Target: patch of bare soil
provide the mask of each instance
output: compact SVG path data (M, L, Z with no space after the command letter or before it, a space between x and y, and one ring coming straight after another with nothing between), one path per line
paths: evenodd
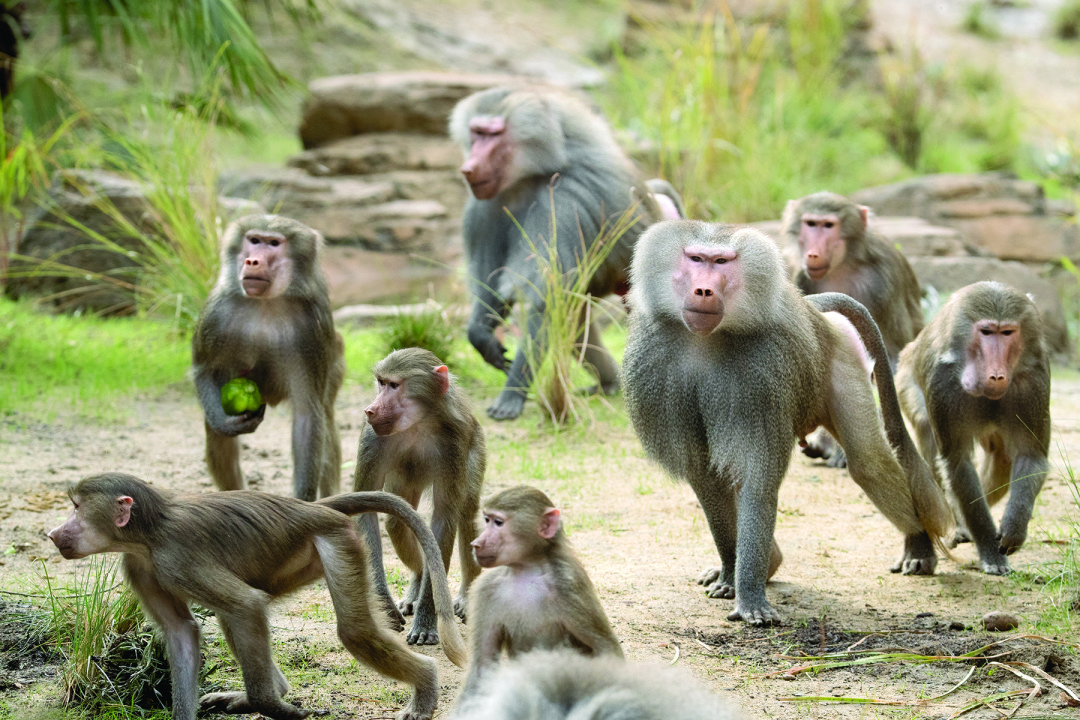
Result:
M767 594L785 620L780 628L756 629L725 620L732 602L707 598L693 579L718 559L701 510L688 486L668 480L644 455L617 399L614 412L591 427L554 434L541 426L533 403L520 421L502 425L483 418L490 453L485 495L521 482L539 486L563 506L571 540L584 560L629 659L685 666L708 687L745 707L747 717L879 717L884 715L946 717L978 698L1031 688L1033 684L990 662L1026 662L1080 693L1080 663L1074 637L1038 637L1034 626L1049 603L1037 584L978 573L973 548L961 545L933 577L902 577L887 570L901 549L901 538L842 470L835 470L797 454L782 489L776 534L786 558ZM41 589L45 571L61 586L77 571L85 574L87 561L63 561L44 534L68 513L67 485L83 476L107 470L129 471L161 487L184 492L212 491L203 463L202 421L193 392L181 387L161 397L133 402L130 421L106 425L69 420L46 424L9 418L0 421L0 536L3 600L8 610ZM326 589L318 584L277 605L273 619L284 671L294 684L290 699L338 718L387 717L408 698L403 687L353 663L337 641ZM6 612L0 639L0 707L28 708L14 717L33 717L60 702L48 648L30 654L15 652L28 637ZM1054 471L1039 497L1026 546L1012 558L1014 568L1045 577L1060 550L1052 541L1068 537L1065 522L1079 512L1059 471ZM255 435L245 436L243 466L254 488L277 493L289 493L291 481L288 411L278 407ZM1054 459L1080 456L1080 380L1054 381ZM802 657L834 654L853 659L870 650L953 657L988 646L976 661L872 663L801 673ZM346 458L353 455L371 392L366 383L347 385L337 403ZM1025 698L1016 717L1080 717L1080 710L1064 707L1061 690L1042 678L1043 693L1039 698L1013 695L995 705L1006 713ZM450 708L464 675L434 646L420 650L439 661L442 711ZM1020 630L1006 635L985 633L978 623L984 612L1002 610L1020 617ZM863 697L895 705L797 703L790 697ZM964 717L998 718L999 710L981 706ZM472 392L478 411L496 394L492 390ZM388 566L401 568L387 542ZM218 631L212 619L203 630L211 638ZM1029 677L1037 674L1030 667L1014 666Z

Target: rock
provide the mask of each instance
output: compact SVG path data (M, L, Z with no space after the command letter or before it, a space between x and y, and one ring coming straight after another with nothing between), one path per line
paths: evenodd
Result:
M899 183L860 190L852 195L852 199L869 206L879 215L915 215L932 223L957 229L964 241L1002 259L1032 262L1052 262L1064 257L1080 259L1080 229L1070 220L1076 209L1059 201L1046 201L1041 186L1031 182L1016 180L999 173L972 175L932 175L910 179Z
M337 140L304 152L289 159L288 166L299 168L314 176L362 175L402 170L439 170L455 173L464 160L461 149L446 137L393 133L378 133Z
M56 295L58 306L123 313L130 311L134 303L134 294L123 286L94 280L86 275L107 273L119 281L134 281L144 236L164 237L145 185L120 175L100 170L61 171L55 176L45 207L36 209L27 221L27 229L17 248L18 254L39 259L53 258L60 263L86 272L68 277L47 274L18 277L19 271L33 269L37 265L27 261L13 261L11 268L15 275L9 278L4 292L11 297ZM265 212L262 206L247 199L218 197L223 223L250 213ZM81 226L117 244L118 251L95 241ZM117 212L130 222L134 232L113 218L112 212ZM192 187L191 193L196 199L201 191ZM216 228L207 231L216 235Z
M1031 295L1041 313L1048 347L1054 353L1071 353L1066 326L1064 307L1053 284L1022 263L1013 261L1005 261L990 257L908 257L922 287L931 286L942 294L948 294L969 284L984 280L994 280L1008 284L1020 291Z
M331 306L335 308L373 302L415 302L417 298L464 295L460 278L454 265L430 263L421 258L401 253L374 252L355 247L325 246L319 262L328 281ZM341 319L353 316L347 312Z
M335 140L368 133L415 133L445 137L449 115L457 102L472 93L497 85L522 79L511 75L413 71L403 71L336 76L317 79L309 84L309 96L304 104L299 133L304 149L319 147Z
M1013 615L1003 612L996 611L986 613L981 620L984 629L988 631L1002 632L1016 629L1019 625L1019 619Z
M438 262L446 262L461 255L460 214L468 190L456 170L424 171L405 170L367 175L325 176L314 177L297 168L280 169L251 169L222 178L222 188L230 194L256 199L280 213L297 219L320 231L330 245L352 246L375 251L423 254Z

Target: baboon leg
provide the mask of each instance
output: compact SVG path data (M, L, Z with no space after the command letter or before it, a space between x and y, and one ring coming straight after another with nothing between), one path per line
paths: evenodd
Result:
M479 536L477 521L477 516L479 508L479 492L469 492L465 500L458 522L458 554L462 577L460 591L454 602L455 614L464 620L466 616L469 589L475 579L479 576L481 569L476 560L470 543Z
M1007 557L1001 552L997 529L994 522L978 475L965 447L946 458L947 473L950 480L951 488L964 519L968 531L977 548L983 570L987 574L1003 575L1008 573L1010 569Z
M587 333L583 331L576 342L579 347L584 343L584 364L596 375L598 382L598 390L605 395L614 395L620 391L619 368L615 359L603 344L599 325L594 321L589 324Z
M905 535L905 550L899 569L905 574L933 575L937 562L933 546L920 523L905 473L881 429L879 413L868 378L859 364L838 359L833 365L833 380L830 391L829 410L833 427L828 428L846 450L849 473L875 505Z
M324 567L327 585L330 592L338 622L339 636L347 650L359 661L385 675L413 686L414 692L409 705L397 716L398 720L430 720L437 704L438 690L436 666L433 660L413 652L394 634L385 628L374 616L368 601L369 577L364 547L352 533L345 536L316 538L315 543Z
M240 441L238 437L232 437L218 434L206 423L206 460L209 471L217 489L222 491L243 490L245 486L240 466Z
M323 455L323 467L320 473L319 491L321 497L328 497L340 492L340 487L342 460L342 451L340 438L334 416L334 407L337 396L343 383L346 367L344 360L344 345L342 336L336 332L333 347L337 359L331 364L327 380L327 387L324 399L324 403L327 419L327 429L325 435L325 447Z
M288 683L272 659L269 626L265 609L269 596L243 584L237 596L249 600L234 612L226 613L218 612L218 617L227 641L234 653L240 666L245 686L245 692L213 693L201 697L200 704L203 711L215 711L233 714L258 712L270 717L288 720L306 717L311 712L302 710L282 700L283 690L288 691Z
M706 510L706 516L714 542L720 557L721 565L706 568L697 579L698 584L704 585L708 597L731 599L736 597L736 575L737 519L734 493L725 482L713 475L690 484L699 500L699 504ZM717 507L718 512L712 513L708 511L707 507Z
M1009 499L1001 522L999 550L1006 555L1011 554L1020 548L1026 539L1028 525L1036 498L1044 481L1048 468L1047 459L1041 454L1023 454L1016 457L1012 464L1012 468Z
M414 599L414 607L415 617L406 639L409 644L436 644L438 640L438 619L434 603L433 591L430 574L425 571L421 574L421 579L419 591ZM448 510L453 511L454 502L441 499L437 488L434 500L435 508L431 523L431 530L439 546L444 568L448 569L451 561L457 529L454 521L444 513Z

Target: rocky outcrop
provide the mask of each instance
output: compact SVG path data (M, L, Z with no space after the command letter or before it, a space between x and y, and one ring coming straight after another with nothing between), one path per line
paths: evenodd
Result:
M252 168L222 177L222 190L232 195L250 198L318 229L327 240L324 256L333 305L403 297L406 291L454 282L461 254L460 219L468 191L458 170L463 160L461 150L447 137L447 122L454 105L466 95L495 85L522 81L516 76L446 72L393 72L325 78L312 82L299 131L305 150L288 160L288 167Z
M937 225L956 229L967 242L1001 259L1028 262L1057 262L1061 257L1080 258L1080 229L1072 219L1076 210L1066 204L1047 201L1039 184L1014 179L999 173L972 175L934 175L920 177L898 183L861 190L852 195L853 200L869 206L879 215L906 215L917 216Z
M1065 252L1076 245L1075 227L1064 220L1071 208L1047 201L1038 185L1007 178L998 174L925 176L892 185L857 191L851 198L872 208L871 226L902 251L911 264L932 307L942 297L966 285L983 280L998 280L1032 296L1041 312L1050 349L1057 354L1073 354L1067 331L1064 307L1057 288L1044 274L1049 262L1065 256L1076 258L1080 248ZM753 224L780 243L793 269L799 263L797 249L787 246L778 220Z
M43 207L37 208L29 219L16 252L29 260L13 260L5 291L9 297L36 296L55 296L58 305L101 311L126 312L134 305L134 293L123 284L137 279L140 252L146 252L145 237L168 242L157 220L159 215L149 197L150 188L126 177L105 171L85 170L58 172ZM222 196L217 199L225 222L247 214L265 212L261 205L249 200ZM72 271L50 271L51 265L39 261L51 261ZM119 282L109 283L92 276L107 276ZM208 233L216 234L216 229L208 229Z
M407 133L445 137L447 120L455 104L468 95L514 78L506 75L441 72L403 71L336 76L317 79L309 83L309 95L304 104L299 130L300 138L305 149L319 147L335 140L373 133Z

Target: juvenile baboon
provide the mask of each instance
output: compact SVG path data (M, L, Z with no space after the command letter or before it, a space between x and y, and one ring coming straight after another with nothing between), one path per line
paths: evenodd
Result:
M69 491L74 507L67 520L48 534L65 558L73 560L101 552L122 552L125 576L145 612L164 633L171 672L174 719L194 720L197 709L230 713L259 713L280 720L300 719L310 714L281 699L291 688L272 658L267 607L272 600L325 576L338 619L338 635L351 655L385 675L414 685L414 695L399 720L431 719L438 697L436 666L433 660L412 652L378 620L370 605L366 549L348 515L376 511L396 514L413 530L423 547L434 586L447 658L462 666L465 652L456 628L448 586L435 540L421 519L399 497L386 493L343 494L316 503L251 491L170 497L129 474L110 473L84 478ZM214 693L198 698L199 628L187 605L194 601L215 612L226 640L242 669L245 691Z
M622 659L623 654L585 569L568 544L561 523L560 512L543 492L526 485L503 490L484 504L484 530L472 543L478 563L489 570L481 574L471 591L469 601L470 636L472 649L468 673L459 697L464 698L476 690L479 683L500 660L504 650L510 658L533 650L567 647L589 656L606 655Z
M782 225L788 241L800 249L802 266L795 274L794 283L805 294L840 292L851 296L865 306L879 327L888 353L891 369L895 372L898 353L923 329L924 321L920 303L921 291L915 273L902 253L868 224L869 209L835 193L820 192L787 202ZM831 467L846 467L846 459L843 452L826 433L820 431L812 436L803 452L812 457L825 457Z
M897 383L901 404L915 430L924 458L936 469L941 458L958 526L956 541L975 540L984 573L1005 575L1009 570L1008 556L1023 546L1034 503L1048 471L1050 379L1049 362L1039 312L1031 299L1005 284L981 281L956 291L913 343L901 352ZM998 531L988 508L1008 492L1010 497ZM981 473L977 473L971 459L975 440L986 451Z
M536 256L547 258L553 242L562 272L571 275L577 272L583 255L601 236L614 246L589 280L587 292L597 297L624 290L633 245L644 227L664 215L627 156L620 150L607 124L584 103L566 92L551 87L500 87L473 94L457 104L449 123L450 136L461 146L467 158L461 169L471 191L463 213L463 238L469 278L474 303L468 329L470 341L490 365L509 373L503 391L487 411L494 419L513 419L521 414L533 373L525 347L532 346L538 356L544 343L545 285ZM590 330L583 360L598 376L600 390L609 395L619 390L618 364L601 343L595 327ZM494 333L519 298L528 305L524 344L510 364L504 347ZM616 226L627 229L616 238Z
M477 693L462 699L450 716L456 720L508 720L512 719L547 720L731 720L740 715L732 704L708 692L687 673L669 667L640 663L623 662L613 657L588 657L569 651L538 651L523 655L494 669L481 684Z
M239 460L240 443L237 436L255 431L264 417L266 403L272 406L289 399L293 414L292 441L294 496L306 500L339 492L342 450L334 418L334 403L345 373L342 337L334 329L326 283L317 261L322 239L317 232L295 220L274 215L250 215L229 224L222 239L220 275L201 313L193 338L193 376L205 418L207 466L218 490L238 490L245 487ZM221 400L221 386L240 376L257 384L265 404L258 409L233 416L225 414Z
M879 328L894 371L900 350L915 338L924 326L920 286L911 265L899 250L868 225L869 209L835 193L820 192L787 202L783 220L784 232L789 242L798 244L803 264L794 277L795 284L805 295L837 291L855 298L869 311Z
M691 221L656 223L639 240L631 271L631 313L624 367L627 409L646 450L674 475L690 482L704 510L723 565L704 573L710 597L736 598L730 617L757 625L780 622L765 593L780 484L788 468L793 444L821 425L833 434L848 453L851 476L905 537L904 555L893 569L908 574L932 574L937 563L933 544L951 528L947 502L903 426L884 345L869 313L849 296L831 293L804 299L785 275L779 248L756 230ZM868 364L871 359L882 406L879 414L870 383Z
M431 529L440 548L444 567L448 569L456 537L463 582L454 610L464 619L469 586L480 572L469 544L477 535L477 515L486 463L486 450L483 432L446 366L431 352L418 348L407 348L393 352L373 367L379 394L365 411L369 422L361 435L353 487L357 491L384 489L402 497L415 508L425 490L432 488L433 506ZM378 519L374 514L365 514L360 521L372 553L375 588L397 629L404 628L404 615L416 614L407 639L410 644L436 644L439 638L431 585L417 543L406 527L392 515L387 518L387 532L400 559L414 574L406 596L395 606L386 581Z

